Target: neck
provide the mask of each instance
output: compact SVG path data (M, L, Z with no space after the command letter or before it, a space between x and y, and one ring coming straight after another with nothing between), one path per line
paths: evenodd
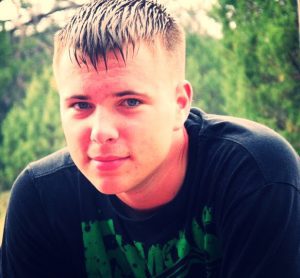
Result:
M127 205L136 210L151 210L161 206L173 200L182 186L185 177L188 160L188 136L184 127L182 132L172 147L167 158L155 173L136 189L128 192L117 194L118 198Z

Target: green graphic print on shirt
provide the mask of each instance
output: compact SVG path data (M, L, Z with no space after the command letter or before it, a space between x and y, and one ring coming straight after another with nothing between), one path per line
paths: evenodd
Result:
M88 277L159 277L159 275L164 275L164 277L185 277L193 264L200 264L206 267L207 278L214 269L206 266L212 264L220 258L220 252L218 239L212 234L203 231L195 219L192 220L191 227L191 238L188 238L184 231L178 231L177 237L169 240L164 244L155 244L146 249L142 242L133 241L131 245L124 243L122 236L116 233L113 221L110 219L105 221L86 222L82 223L83 238L85 251L86 269ZM204 226L211 224L211 210L205 206L202 216L202 222Z

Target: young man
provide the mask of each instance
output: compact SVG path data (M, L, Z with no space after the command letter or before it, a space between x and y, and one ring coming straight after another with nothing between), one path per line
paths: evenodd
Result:
M2 277L218 277L222 278L269 277L300 277L300 167L299 158L289 144L271 130L258 124L245 120L206 114L199 109L191 109L192 87L184 78L185 50L183 31L157 2L138 0L96 0L83 6L55 37L54 70L59 92L62 122L68 148L29 165L18 178L13 187L6 222L2 248Z

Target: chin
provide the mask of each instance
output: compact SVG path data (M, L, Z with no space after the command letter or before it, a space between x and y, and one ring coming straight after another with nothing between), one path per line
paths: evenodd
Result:
M109 183L103 184L103 183L95 185L95 183L93 183L94 187L101 193L107 195L114 195L119 194L123 192L123 190L111 183Z

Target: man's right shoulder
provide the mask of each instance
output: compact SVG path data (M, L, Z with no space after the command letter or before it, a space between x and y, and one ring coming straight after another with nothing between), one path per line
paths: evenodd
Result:
M62 194L63 189L68 195L72 191L77 184L78 170L71 158L69 153L67 149L61 149L40 159L30 163L28 165L18 176L15 181L12 187L12 195L17 194L20 198L20 195L24 195L24 191L30 192L34 195L37 190L41 196L49 196L49 194L54 198L52 195L61 195L56 193L59 192Z
M29 163L28 167L27 168L33 176L34 178L38 178L44 176L53 174L64 169L71 168L76 168L74 163L67 148L63 148L36 161Z

